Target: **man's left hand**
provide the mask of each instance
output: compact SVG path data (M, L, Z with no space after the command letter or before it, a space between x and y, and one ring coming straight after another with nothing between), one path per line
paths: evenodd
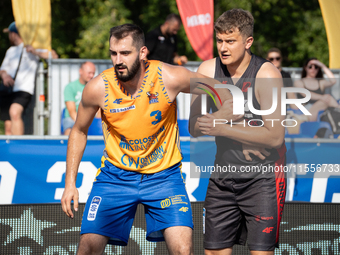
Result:
M252 161L252 157L249 155L252 154L256 156L262 160L265 160L266 158L266 157L270 156L270 152L266 150L267 149L262 147L251 145L242 144L243 153L247 161Z
M220 134L222 123L217 121L215 117L211 114L207 114L203 116L198 118L197 119L198 125L201 132L201 133L205 135L216 136L220 135Z
M36 55L36 51L35 48L30 45L27 45L26 47L26 51L35 55Z

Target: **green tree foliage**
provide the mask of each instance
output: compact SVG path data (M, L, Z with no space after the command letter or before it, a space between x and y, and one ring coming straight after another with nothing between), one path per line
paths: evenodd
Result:
M260 55L265 56L267 50L272 47L277 47L281 49L285 57L283 64L287 66L301 66L304 60L310 57L316 57L324 63L328 64L328 48L326 32L322 17L320 8L317 0L309 1L299 0L295 1L291 0L282 1L274 0L269 1L257 0L257 4L253 6L252 10L255 20L255 35L256 40L254 46L256 52Z
M78 38L76 38L76 44L75 51L79 56L81 58L95 58L104 59L109 58L109 32L111 27L122 24L132 22L129 18L130 14L129 9L124 6L124 1L120 0L103 1L93 0L77 0L77 2L80 7L80 15L79 22L84 29L80 33Z
M4 58L6 51L10 45L7 33L3 33L2 31L3 29L8 27L10 23L14 21L14 18L12 12L12 7L11 0L4 0L0 1L0 8L1 12L0 19L0 63L1 63L3 58Z
M83 28L79 23L80 7L76 1L55 0L51 0L52 22L51 33L52 31L52 47L58 53L60 58L76 58L80 56L75 52L75 41L78 37Z

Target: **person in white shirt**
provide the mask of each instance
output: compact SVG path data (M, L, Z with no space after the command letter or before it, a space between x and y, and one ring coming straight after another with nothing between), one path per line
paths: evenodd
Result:
M8 32L9 39L12 46L7 51L0 68L0 76L5 86L13 86L13 93L6 95L6 105L2 105L1 113L2 120L5 120L5 135L24 135L24 124L22 117L24 110L28 105L34 93L36 71L39 63L39 58L48 58L49 52L45 50L36 49L29 45L25 46L14 22L12 22L7 29L4 29L4 32ZM53 50L52 57L56 58L59 56Z

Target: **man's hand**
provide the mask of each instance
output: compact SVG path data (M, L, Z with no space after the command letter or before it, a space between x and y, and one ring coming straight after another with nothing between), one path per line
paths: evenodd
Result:
M67 216L73 219L74 217L71 206L71 202L73 199L74 203L74 211L78 211L78 205L79 193L76 187L75 186L71 188L65 188L61 201L62 208L64 212L65 212Z
M213 136L217 136L221 135L221 131L223 127L223 125L227 124L231 122L231 120L234 121L238 120L244 116L242 115L233 115L233 99L229 99L225 101L220 109L212 114L207 114L201 117L197 118L197 123L198 121L199 128L202 134L207 135Z
M325 64L324 64L318 60L314 59L310 61L309 62L310 65L314 65L320 68L322 68L326 67Z
M8 87L12 86L14 85L14 81L12 77L5 72L3 73L2 73L1 77L4 85Z
M214 115L210 114L207 114L203 116L196 119L201 133L205 135L216 136L220 135L220 130L222 125L226 125L221 123L222 122L215 121L216 119Z
M37 55L35 48L30 45L27 45L26 47L26 51L35 55Z
M182 65L186 64L188 61L187 57L183 55L184 56L180 56L176 54L174 58L173 57L173 61L175 64Z
M188 61L188 60L186 56L183 55L179 57L179 59L181 63L181 65L183 65L187 63Z
M211 114L216 118L214 119L223 119L228 120L228 123L231 121L229 120L236 121L243 117L243 115L233 115L233 99L229 99L225 101L224 100L223 104L219 110Z
M256 156L262 160L263 160L270 155L270 152L267 151L266 148L261 147L257 146L242 144L243 153L247 161L252 161L252 159L250 156L250 154L252 154Z

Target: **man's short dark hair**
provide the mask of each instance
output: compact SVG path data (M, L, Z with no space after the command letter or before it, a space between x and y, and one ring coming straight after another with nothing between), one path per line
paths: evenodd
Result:
M241 35L245 38L252 37L253 35L254 19L251 13L245 10L241 9L232 9L223 13L216 21L214 25L214 28L216 32L221 34L226 33L230 33L235 32L236 29L238 29Z
M182 23L181 20L180 16L178 14L172 13L170 14L169 14L166 18L165 22L169 22L176 21L180 23L180 24Z
M281 58L282 57L282 53L281 53L280 49L273 47L274 48L270 48L267 53L267 57L270 53L274 52L280 54Z
M131 36L133 40L133 46L135 46L137 50L138 50L145 45L145 39L143 30L138 26L133 24L123 24L123 25L112 27L110 30L110 40L112 36L118 40L120 40L128 36Z

